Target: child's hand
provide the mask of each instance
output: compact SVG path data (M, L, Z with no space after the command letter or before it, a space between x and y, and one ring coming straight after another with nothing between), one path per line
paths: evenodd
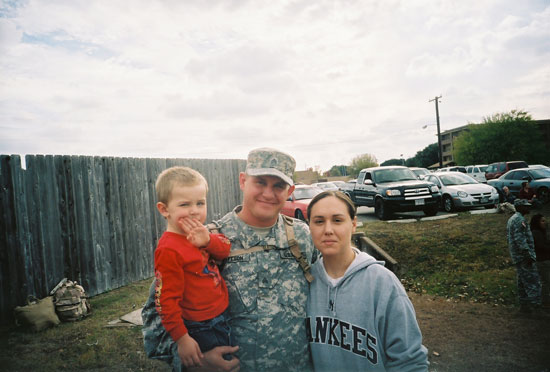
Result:
M184 366L188 368L193 367L202 366L202 361L203 355L198 344L188 333L183 336L177 341L177 346L178 354Z
M185 217L178 221L183 231L186 235L188 241L195 246L201 248L205 247L209 244L210 240L210 234L207 228L199 221L195 219L189 217Z

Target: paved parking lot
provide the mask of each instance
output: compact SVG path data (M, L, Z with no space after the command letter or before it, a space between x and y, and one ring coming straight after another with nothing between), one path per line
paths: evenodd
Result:
M357 214L358 222L363 222L363 223L375 221L379 221L374 212L374 208L370 207L358 207ZM404 220L424 218L427 216L421 211L417 212L409 212L395 213L391 220ZM483 208L475 208L469 212L478 213L494 213L497 211L495 209L491 209L487 210ZM445 216L451 217L456 215L456 213L448 213L444 211L439 211L436 216L445 218ZM429 218L432 219L433 217Z

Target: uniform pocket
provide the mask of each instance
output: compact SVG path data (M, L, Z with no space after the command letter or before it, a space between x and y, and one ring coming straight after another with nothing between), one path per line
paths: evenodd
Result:
M244 312L249 312L256 308L258 293L257 282L257 275L248 263L248 266L243 261L236 263L227 263L224 269L223 274L228 289L229 297L229 308L232 314L236 314Z

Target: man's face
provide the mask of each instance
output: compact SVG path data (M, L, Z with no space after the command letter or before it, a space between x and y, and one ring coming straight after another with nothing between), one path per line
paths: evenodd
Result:
M258 227L266 227L271 226L276 222L278 215L286 200L293 191L295 186L290 186L281 179L275 176L252 176L241 173L239 177L240 188L243 192L243 208L240 214L241 219L247 224Z

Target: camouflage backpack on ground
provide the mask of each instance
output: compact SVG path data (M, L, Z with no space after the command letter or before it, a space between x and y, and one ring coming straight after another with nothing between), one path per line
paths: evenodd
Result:
M65 278L50 292L53 294L56 313L61 321L77 321L91 314L91 307L83 287L77 284L77 282L70 281Z

